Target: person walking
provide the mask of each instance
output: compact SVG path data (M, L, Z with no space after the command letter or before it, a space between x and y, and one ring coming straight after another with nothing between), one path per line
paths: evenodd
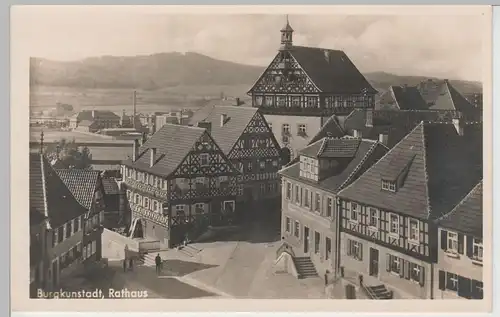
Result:
M126 259L124 259L123 262L123 271L126 272L126 265L127 267L126 263Z
M156 269L156 273L159 274L161 273L162 260L159 254L159 252L155 258Z
M133 258L130 258L129 263L130 270L133 271Z

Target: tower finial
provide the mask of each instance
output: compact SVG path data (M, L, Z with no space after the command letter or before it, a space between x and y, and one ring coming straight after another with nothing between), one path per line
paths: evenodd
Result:
M290 15L286 14L286 25L280 30L281 34L281 50L284 50L290 48L293 44L293 33L294 31L290 25L289 20L289 16Z

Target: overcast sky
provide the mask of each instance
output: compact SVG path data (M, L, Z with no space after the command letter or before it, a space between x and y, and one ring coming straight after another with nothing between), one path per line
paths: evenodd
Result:
M266 66L280 45L280 28L285 24L285 16L281 14L251 14L243 15L183 14L174 15L155 10L117 10L107 7L97 9L93 7L83 8L53 7L49 9L24 10L22 20L29 21L16 34L28 43L31 56L59 60L74 60L92 56L107 55L137 55L176 51L180 52L195 51L215 58L242 63ZM483 21L480 16L447 15L391 15L302 15L292 14L288 17L294 30L294 44L344 50L362 72L383 71L399 74L434 76L480 81L482 77L481 69Z

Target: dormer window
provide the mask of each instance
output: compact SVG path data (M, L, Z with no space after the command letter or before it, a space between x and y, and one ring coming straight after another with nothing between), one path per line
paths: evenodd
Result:
M317 181L318 179L318 171L319 173L318 161L317 159L311 158L305 156L301 156L300 159L300 176L306 178Z
M382 180L382 189L387 191L396 192L396 183L392 181L384 180Z

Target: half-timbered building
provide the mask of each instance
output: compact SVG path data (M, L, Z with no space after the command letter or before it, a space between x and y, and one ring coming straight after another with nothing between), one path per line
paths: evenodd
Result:
M197 126L206 128L234 166L241 172L240 182L243 186L243 195L241 199L247 203L247 209L254 213L265 210L270 211L274 208L279 216L280 199L281 195L280 186L281 182L277 173L281 166L280 147L264 117L257 108L236 106L215 106L205 119L199 122Z
M122 166L123 184L132 214L129 234L133 237L142 237L168 247L181 243L187 236L191 239L211 225L227 224L236 220L237 211L236 200L241 193L237 178L239 173L205 128L165 124L162 128L140 146L135 141L132 158L124 161Z
M280 171L282 178L282 242L288 246L287 250L284 255L278 254L280 258L290 256L296 269L288 270L290 273L297 272L298 277L307 277L311 275L330 273L334 274L338 267L337 247L339 242L339 221L336 211L337 192L348 185L379 159L387 152L387 148L379 142L348 137L342 138L334 138L326 137L317 141L300 151L300 161Z
M437 263L434 267L434 293L436 299L455 299L459 298L472 299L483 299L483 230L482 181L450 212L438 220L439 231L438 235L439 243Z
M99 171L80 169L61 169L56 171L59 176L78 202L87 210L82 220L83 235L82 244L82 257L81 262L83 265L90 266L101 259L102 255L102 234L103 230L105 206L104 197L104 190L101 177Z
M304 148L332 114L347 115L355 108L374 108L374 97L377 92L369 83L343 51L293 45L293 29L288 22L281 30L281 46L277 54L263 73L247 93L252 97L252 105L259 108L264 114L268 123L272 125L273 131L281 147L287 148L293 157L297 156L298 150Z
M57 174L43 154L39 153L30 153L30 246L30 297L38 297L38 290L49 291L58 290L66 280L81 272L85 268L82 264L83 220L87 211L85 207L80 204Z
M381 298L434 298L432 280L432 265L437 262L438 237L437 220L456 206L478 182L482 176L482 124L465 124L455 120L454 124L438 123L421 123L416 127L371 168L339 193L339 211L341 218L340 271L344 282L358 290L358 297Z

